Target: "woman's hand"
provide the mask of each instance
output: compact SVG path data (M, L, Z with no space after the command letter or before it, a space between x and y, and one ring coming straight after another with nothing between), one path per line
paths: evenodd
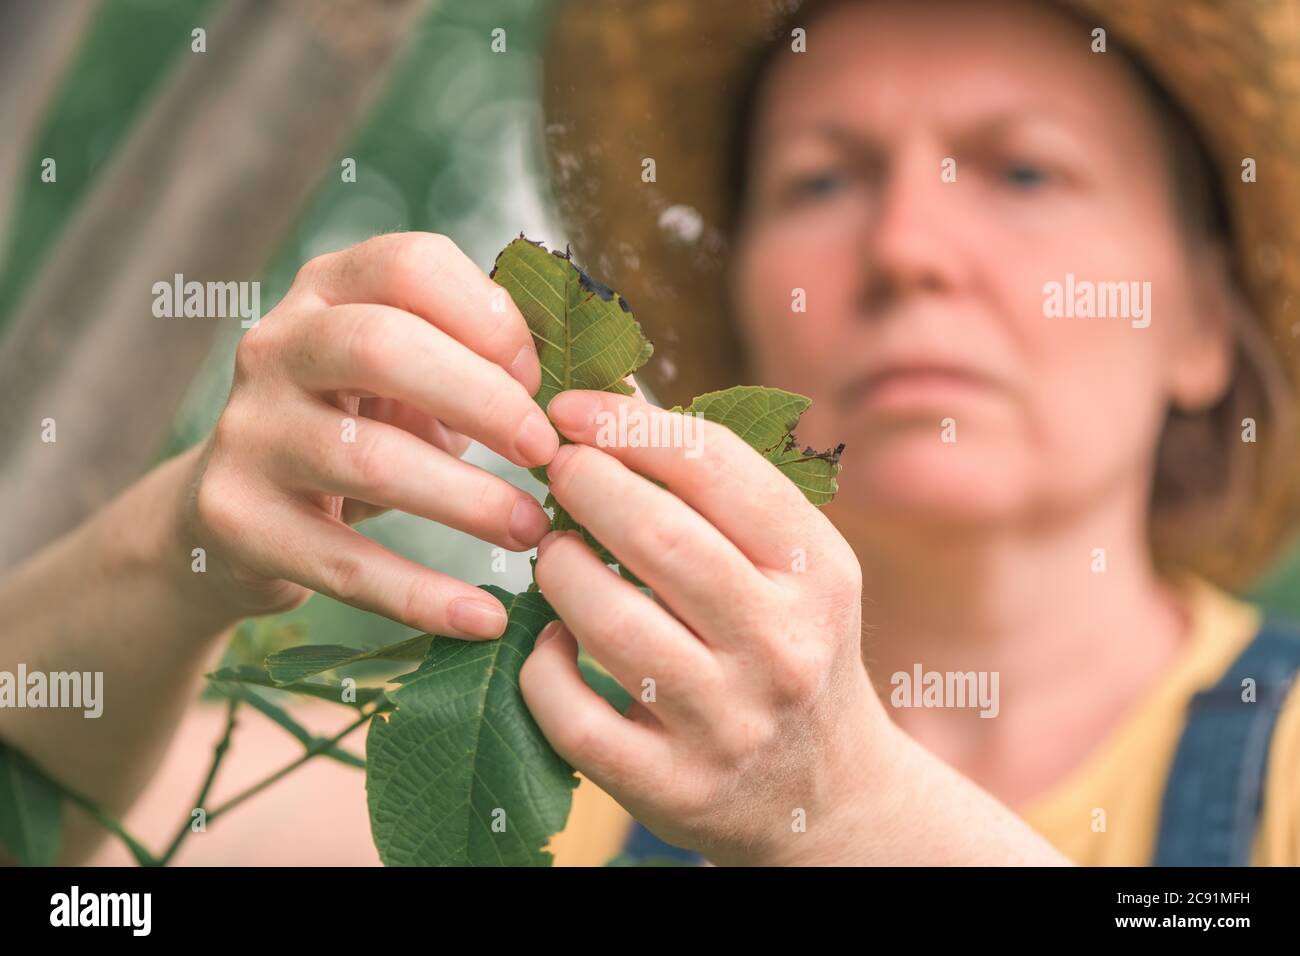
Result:
M396 555L349 527L389 507L425 517L516 552L534 547L549 528L549 519L530 495L459 458L472 438L526 468L549 462L559 445L555 431L531 397L540 384L540 368L529 330L512 300L444 236L410 233L385 235L306 263L282 302L242 337L236 356L234 383L227 406L197 460L180 533L184 546L206 549L207 574L193 575L196 599L228 606L233 616L276 612L298 606L313 590L422 630L463 638L496 637L505 627L505 609L484 591Z
M716 862L809 862L830 860L852 830L874 766L890 764L898 736L868 680L861 658L861 578L859 565L848 543L787 477L725 427L701 421L697 456L683 448L597 446L598 411L614 415L626 404L629 423L645 415L648 434L673 434L653 424L669 413L634 398L574 390L555 397L548 413L571 444L563 446L548 468L554 498L656 594L657 602L605 567L575 533L550 535L542 544L535 575L542 591L563 621L542 634L520 677L526 703L556 750L668 842L700 849ZM622 717L584 684L576 664L578 642L635 697L630 710Z

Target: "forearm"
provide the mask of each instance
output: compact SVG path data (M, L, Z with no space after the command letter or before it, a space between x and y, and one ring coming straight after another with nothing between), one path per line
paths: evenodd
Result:
M846 787L834 797L833 807L818 834L809 820L808 832L787 843L789 851L779 862L800 865L953 866L1067 866L1073 863L1003 804L938 758L891 723L888 730L872 742L869 759L859 759Z
M79 528L43 549L0 582L0 671L50 674L56 672L102 673L102 713L90 718L82 708L0 707L0 738L27 754L49 774L118 815L129 806L156 768L184 709L194 698L202 673L235 619L215 602L202 600L203 584L191 570L190 548L178 526L197 449L160 465ZM63 861L76 861L94 845L94 831L75 816L65 834Z
M950 865L1067 866L1073 863L1001 802L900 731L896 731L901 739L896 767L894 794L885 811L894 822L895 836L872 863L918 865Z

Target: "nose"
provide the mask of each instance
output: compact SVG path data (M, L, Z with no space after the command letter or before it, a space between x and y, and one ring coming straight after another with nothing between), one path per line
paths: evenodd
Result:
M943 180L943 155L919 141L895 153L880 184L878 199L866 231L864 250L868 314L876 314L903 297L916 294L949 292L960 284L963 272L963 258L953 229L957 214L956 183Z

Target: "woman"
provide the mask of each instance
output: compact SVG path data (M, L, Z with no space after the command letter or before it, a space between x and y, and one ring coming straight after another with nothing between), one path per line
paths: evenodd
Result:
M1270 353L1255 321L1280 331L1284 297L1298 282L1283 148L1296 145L1294 118L1269 111L1286 90L1262 83L1266 60L1242 41L1250 85L1226 82L1235 42L1216 32L1228 8L1202 3L1076 16L1049 3L841 0L806 9L771 33L742 3L657 3L560 14L548 83L557 184L581 255L627 296L668 362L646 369L660 400L748 379L812 396L798 438L819 448L845 441L840 496L823 514L729 432L707 428L698 459L676 450L596 446L595 413L642 399L568 392L536 414L537 361L521 316L491 311L493 283L442 238L388 235L306 264L286 299L241 341L230 402L208 442L159 468L84 527L19 568L0 591L4 666L27 659L103 671L119 702L89 727L0 712L0 732L59 776L114 807L126 806L150 776L206 658L238 617L292 608L314 589L429 631L490 640L505 621L476 589L400 559L346 527L383 507L401 508L520 551L542 539L546 523L532 499L455 458L471 437L521 465L547 464L555 497L657 592L657 604L612 574L571 534L541 540L536 577L565 623L542 634L520 677L525 699L549 741L585 776L568 830L553 842L558 861L603 862L625 843L630 813L657 837L721 863L1055 863L1242 862L1295 864L1300 858L1300 701L1286 687L1300 641L1285 635L1254 642L1262 616L1218 587L1265 564L1295 517L1294 485L1270 460L1288 440L1290 339ZM1181 71L1187 96L1240 92L1249 116L1222 99L1198 103L1219 120L1213 173L1199 169L1193 134L1117 46L1121 33L1137 50L1213 54ZM1047 316L1049 283L1137 283L1123 315ZM981 711L899 692L914 672L981 674L998 697ZM582 683L575 663L578 642L629 688L654 677L657 696L620 717ZM1233 730L1245 713L1252 761L1241 746L1202 747L1188 703L1226 678L1232 703L1208 727ZM1201 183L1231 183L1235 252ZM1194 774L1234 786L1180 808ZM721 181L736 192L731 242L723 243ZM1239 805L1248 812L1218 830L1196 815ZM1297 8L1279 3L1258 12L1294 31ZM682 49L671 75L637 54ZM1243 156L1259 161L1260 183L1236 181ZM345 415L361 416L356 443L337 440ZM208 573L190 573L192 548L206 549ZM1260 686L1252 705L1237 696L1243 677ZM1096 54L1093 15L1112 33ZM1243 417L1255 420L1259 441L1243 443ZM778 38L748 75L749 53ZM740 101L738 135L721 119ZM1272 51L1294 56L1294 32Z

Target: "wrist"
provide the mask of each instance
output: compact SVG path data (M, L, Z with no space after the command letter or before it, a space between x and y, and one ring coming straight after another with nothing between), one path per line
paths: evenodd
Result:
M873 865L889 856L889 848L898 842L907 802L908 771L907 748L916 745L889 717L864 672L860 683L859 706L846 709L838 718L849 731L831 753L819 782L811 787L804 807L793 808L790 815L802 828L790 822L788 833L764 846L745 861L748 865L774 866Z
M195 548L200 547L192 529L190 502L196 473L205 448L200 444L162 463L145 476L103 515L100 532L111 537L105 544L106 553L119 553L123 571L146 578L157 589L158 607L179 632L206 641L222 633L242 617L238 609L221 596L196 563Z

